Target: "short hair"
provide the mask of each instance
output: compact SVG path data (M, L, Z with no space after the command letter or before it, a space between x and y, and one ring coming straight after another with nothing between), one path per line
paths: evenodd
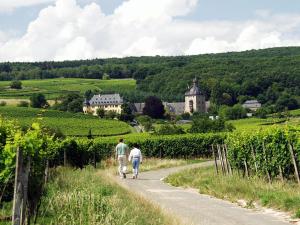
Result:
M120 137L119 142L123 142L123 138L121 138Z
M135 143L134 142L133 147L138 148L140 147L138 143Z

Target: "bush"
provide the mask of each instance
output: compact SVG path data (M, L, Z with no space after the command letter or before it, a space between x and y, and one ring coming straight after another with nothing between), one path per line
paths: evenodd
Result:
M240 105L241 104L237 104L232 107L226 106L224 105L220 107L219 112L219 116L226 119L227 120L233 120L245 118L247 117L247 110Z
M47 107L48 105L48 104L44 95L40 93L36 93L38 94L33 94L30 98L30 106L34 108L38 108Z
M22 89L22 82L18 80L13 80L10 85L10 88L15 89Z
M231 124L226 124L224 119L220 118L221 119L212 120L210 119L206 116L198 116L193 119L193 122L191 127L189 130L190 133L202 133L215 132L228 131L232 131L235 129L233 125Z
M6 106L8 104L4 101L1 101L0 104L0 106Z
M16 105L19 107L29 107L29 103L26 101L21 101Z
M173 124L172 125L168 124L163 124L165 125L161 125L155 132L155 134L160 135L166 135L179 134L183 134L185 133L182 127L177 126Z

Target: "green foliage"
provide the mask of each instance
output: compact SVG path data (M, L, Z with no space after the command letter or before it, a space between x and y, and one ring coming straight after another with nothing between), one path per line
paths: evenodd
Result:
M134 119L134 115L132 113L132 109L130 107L129 103L124 103L122 106L122 110L120 116L119 114L119 119L122 121L129 122L127 121L132 121Z
M182 127L174 125L175 124L165 124L161 125L156 131L155 129L155 134L160 135L165 135L180 134L184 134L185 132Z
M10 85L10 81L1 81L0 84L0 97L3 98L28 99L34 93L43 93L48 100L54 100L58 98L63 95L70 93L79 93L84 95L86 91L91 90L92 94L107 93L114 93L118 92L123 96L131 95L129 93L133 92L136 87L136 81L132 79L125 79L121 80L119 79L105 80L93 79L65 78L59 78L55 79L29 80L22 80L23 89L19 90L13 90L6 88ZM0 74L0 80L1 80L1 72ZM135 98L134 96L131 98ZM132 94L135 95L135 93Z
M4 101L1 101L0 104L0 106L6 106L8 104Z
M94 116L89 115L85 115L81 113L62 112L54 110L43 110L31 108L15 107L0 107L0 113L7 118L15 120L22 126L29 127L33 122L38 121L44 126L56 130L58 130L65 135L70 136L86 136L89 130L89 129L93 129L93 135L98 136L106 136L126 134L131 132L130 126L123 122L115 120L110 120L100 119ZM36 118L39 116L40 118Z
M73 112L77 113L78 112L82 112L83 104L83 98L80 94L76 93L71 93L61 96L60 100L61 102L56 104L53 108L56 109L63 111Z
M110 80L110 76L108 74L104 74L102 78L104 80Z
M29 107L29 103L26 101L20 101L17 106L18 107Z
M227 120L233 120L238 119L245 118L247 117L247 113L246 109L241 106L240 104L237 104L232 107L224 105L220 107L219 112L219 116L226 119Z
M151 118L160 119L158 118L163 118L165 112L164 107L161 100L158 98L154 96L149 96L145 101L145 106L143 109L143 114L146 115L150 116Z
M299 156L300 151L299 138L299 129L298 131L292 128L271 128L254 132L242 132L229 134L226 140L228 147L228 153L230 162L233 167L239 169L244 170L245 168L244 161L248 164L251 172L255 174L257 169L258 174L265 176L269 173L272 178L277 177L280 173L280 168L282 169L284 177L288 179L292 176L294 171L289 148L293 146L296 155Z
M285 109L292 110L299 108L299 105L296 99L295 99L290 95L286 93L282 95L281 95L276 102L275 109L276 107L276 111L284 111Z
M104 118L105 114L105 110L102 108L98 108L96 112L98 116L98 117L103 118Z
M35 94L33 94L30 98L30 106L34 108L42 108L48 106L48 104L44 95L39 93Z
M151 117L147 116L139 116L138 118L137 116L137 121L144 127L145 131L152 131L154 129L153 125L153 121Z
M13 89L22 89L22 82L18 80L13 80L10 85L10 88Z
M221 118L213 120L209 119L208 116L204 115L205 116L197 116L193 117L193 120L191 128L188 131L191 133L205 133L214 132L229 131L233 131L234 129L233 125L230 123L225 123L225 120Z

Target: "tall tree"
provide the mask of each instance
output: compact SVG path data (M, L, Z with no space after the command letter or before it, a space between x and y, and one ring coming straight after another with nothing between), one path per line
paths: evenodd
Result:
M153 96L149 96L145 101L145 106L143 109L143 114L151 117L156 119L165 117L164 116L165 110L161 100L157 97Z

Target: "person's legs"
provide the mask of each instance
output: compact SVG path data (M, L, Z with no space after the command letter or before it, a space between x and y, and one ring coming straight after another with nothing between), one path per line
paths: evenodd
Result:
M119 173L120 177L126 178L126 173L124 173L124 168L126 165L126 156L120 156L118 157L119 161Z
M139 159L133 159L133 174L135 178L137 178L139 166Z

